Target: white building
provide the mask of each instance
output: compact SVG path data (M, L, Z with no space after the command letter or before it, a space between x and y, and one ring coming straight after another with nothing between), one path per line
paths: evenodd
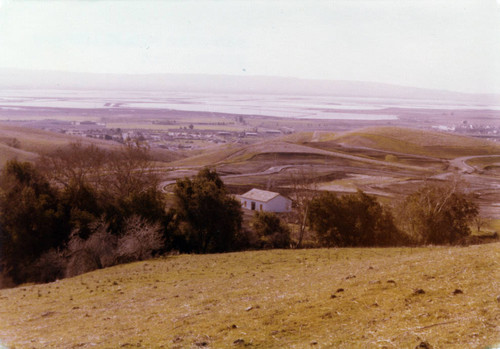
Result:
M240 196L240 200L243 208L245 209L272 212L291 212L292 201L276 192L272 192L258 189L253 189Z

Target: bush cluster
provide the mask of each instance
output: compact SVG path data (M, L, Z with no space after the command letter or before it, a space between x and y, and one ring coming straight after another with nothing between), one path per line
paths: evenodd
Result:
M308 218L310 227L316 232L319 245L324 246L386 246L440 244L460 244L471 234L470 225L478 214L478 209L471 194L466 193L464 183L454 181L443 183L425 183L413 193L407 196L393 209L381 205L374 197L360 191L355 194L350 194L339 197L331 193L326 192L311 200L310 211Z
M374 197L359 191L355 194L344 195L339 197L331 193L326 192L313 199L310 206L309 222L312 229L316 231L319 244L323 246L339 246L343 247L360 246L385 246L398 245L405 242L405 236L396 227L392 213L381 205Z
M287 225L283 223L275 213L269 212L261 212L257 211L252 220L252 227L258 240L253 243L253 247L258 248L263 248L267 249L272 248L288 248L291 244L290 231Z
M20 283L30 281L48 281L65 276L69 276L119 263L148 258L153 253L163 253L174 250L191 253L223 252L245 247L246 242L241 230L242 214L239 202L230 195L216 172L205 168L192 179L187 178L177 181L175 192L175 206L167 208L165 195L160 191L158 179L151 170L154 165L148 160L149 150L132 144L118 151L106 151L93 146L72 145L45 155L35 164L11 161L4 166L0 179L0 264L2 279Z
M103 248L105 240L95 232L96 223L105 222L105 233L116 239L121 239L128 234L131 225L130 221L135 215L150 225L159 225L162 239L169 234L168 224L172 218L165 209L165 198L158 189L158 179L149 170L148 150L137 145L128 145L119 151L106 151L94 146L83 146L79 144L73 144L68 147L59 149L52 153L44 155L36 164L14 161L8 162L3 169L0 179L0 265L2 274L6 274L16 283L46 279L37 272L41 263L49 267L45 260L53 260L55 270L58 264L55 251L72 251L79 240L82 246L93 242L97 247L100 241ZM101 267L96 259L97 267Z
M95 222L92 226L90 235L85 239L79 236L76 230L70 234L69 240L64 249L51 249L43 253L32 265L31 270L27 270L30 281L47 282L66 277L70 277L94 270L115 265L120 263L144 260L150 258L155 251L159 251L164 245L160 224L151 224L137 216L133 216L125 221L124 232L121 236L114 235L110 232L108 224L103 221Z

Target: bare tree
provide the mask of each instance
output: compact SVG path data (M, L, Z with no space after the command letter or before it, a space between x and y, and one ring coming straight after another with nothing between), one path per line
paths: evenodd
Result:
M68 187L75 184L78 187L82 187L88 183L94 183L100 180L102 172L102 168L106 162L107 152L93 144L89 145L83 145L80 143L72 143L67 146L59 148L52 152L42 155L37 164L38 168L44 173L50 174L51 180L63 187Z
M138 143L132 143L128 142L121 150L117 152L110 153L108 161L106 164L104 180L104 190L115 196L121 196L126 197L133 193L140 192L146 188L156 188L159 183L159 177L152 171L153 165L151 160L149 148Z
M489 222L489 220L479 215L477 215L473 220L474 225L477 229L478 232L480 232L483 227L487 226L487 225Z
M151 171L152 165L149 148L138 143L129 142L120 149L108 151L91 144L86 146L79 143L73 143L65 147L61 147L50 153L43 154L37 166L45 173L50 174L50 178L59 185L63 187L75 186L80 187L88 185L100 191L104 191L114 195L126 196L133 192L154 186L158 183L158 176Z
M293 206L291 214L289 216L291 221L298 228L297 237L297 242L296 247L301 248L305 234L307 230L307 221L310 207L310 203L315 194L317 189L316 174L312 166L309 167L299 167L292 172L290 172L290 181L291 189L290 197L293 202Z

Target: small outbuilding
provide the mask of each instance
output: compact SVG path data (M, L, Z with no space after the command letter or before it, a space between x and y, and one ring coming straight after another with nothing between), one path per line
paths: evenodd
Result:
M242 195L240 197L241 204L244 209L253 210L272 212L291 212L292 200L275 192L257 189L254 188Z

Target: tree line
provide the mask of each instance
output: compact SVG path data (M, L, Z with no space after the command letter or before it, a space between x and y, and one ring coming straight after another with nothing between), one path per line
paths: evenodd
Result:
M386 246L428 244L455 244L470 234L469 223L479 213L471 197L458 182L436 185L426 185L409 195L395 209L384 206L374 197L363 192L339 196L326 192L313 196L295 194L295 208L299 231L298 242L291 238L292 220L267 212L256 212L248 229L242 227L243 215L240 202L231 195L216 171L206 168L193 177L177 180L171 200L159 188L159 180L147 148L131 143L118 150L105 150L92 145L73 144L44 155L35 163L10 161L4 166L0 178L0 267L3 278L17 284L25 282L44 282L120 263L143 259L173 251L184 253L211 253L251 249L300 247L306 230L313 232L313 246Z

